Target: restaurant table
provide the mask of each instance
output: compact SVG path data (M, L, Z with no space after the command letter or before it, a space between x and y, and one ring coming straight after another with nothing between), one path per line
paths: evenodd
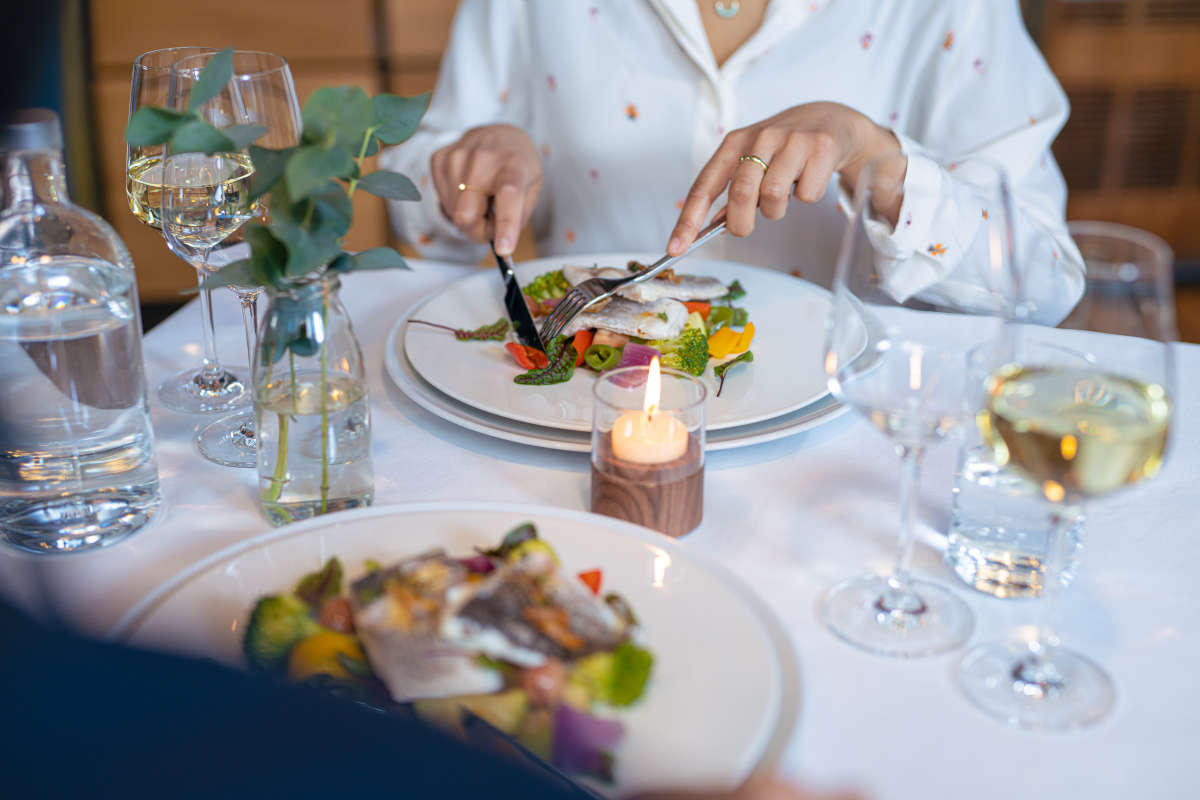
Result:
M961 653L905 661L873 656L837 640L817 619L815 608L822 591L841 578L889 568L896 548L898 459L889 441L856 414L846 414L796 436L708 455L703 524L680 543L733 571L764 599L789 634L798 662L800 694L797 728L779 763L783 774L813 788L854 788L870 798L947 798L1076 797L1090 800L1200 797L1200 513L1200 418L1200 346L1174 345L1178 370L1177 402L1167 465L1153 481L1088 506L1081 571L1063 598L1058 624L1065 642L1103 664L1115 681L1118 701L1110 715L1094 727L1070 733L1039 733L1005 727L971 706L954 684L953 669ZM396 388L383 369L386 338L397 317L416 300L474 268L414 260L412 271L372 272L344 277L342 295L362 344L372 399L376 504L467 500L588 508L588 454L534 448L468 431L425 411ZM0 548L2 593L39 613L57 615L81 630L101 636L143 595L199 559L270 528L257 505L257 477L254 470L225 468L203 460L193 446L194 431L212 418L170 412L151 398L164 509L150 526L125 541L95 553L45 557ZM972 643L1008 636L1035 619L1035 601L998 600L966 588L941 564L956 447L948 442L929 451L921 492L915 574L953 585L977 615ZM149 385L200 360L198 305L193 302L154 329L144 340ZM219 291L216 304L219 350L232 365L245 350L234 295ZM928 314L929 335L947 335L955 316ZM745 664L745 680L754 680L755 664Z

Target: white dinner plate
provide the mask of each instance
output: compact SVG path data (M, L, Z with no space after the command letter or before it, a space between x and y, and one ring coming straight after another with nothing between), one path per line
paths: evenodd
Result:
M747 309L757 332L752 347L756 360L731 373L719 398L710 369L703 378L711 390L706 419L710 431L743 426L784 415L815 403L828 395L822 359L826 323L832 300L827 290L782 272L735 263L691 257L680 268L690 274L712 276L726 283L739 280L748 294L737 303ZM519 422L563 430L587 432L591 426L593 374L579 369L569 382L548 386L526 386L512 382L519 370L500 342L459 342L446 331L411 323L403 332L403 350L416 373L429 384L451 398L486 413ZM476 328L504 317L502 280L496 270L486 270L461 279L414 306L407 316L458 328ZM623 266L632 258L646 259L645 255L624 253L536 259L516 267L521 284L568 262Z
M787 638L766 606L734 576L652 531L611 518L565 509L482 503L435 503L363 509L326 516L266 532L204 559L157 588L132 608L109 634L125 642L242 665L241 640L248 613L259 596L291 589L301 575L317 569L332 555L341 558L349 580L358 577L367 558L388 562L440 546L453 554L493 545L512 527L531 520L570 572L601 568L604 590L622 593L640 619L642 640L657 657L646 695L634 707L612 714L625 725L626 735L616 753L616 793L671 786L732 788L758 768L772 767L794 727L799 701L796 668Z
M590 433L529 424L487 413L442 393L423 379L412 366L403 350L403 340L409 314L422 306L418 303L399 319L387 336L384 361L386 372L399 389L419 406L441 418L467 429L504 440L546 448L574 452L590 452ZM707 432L706 451L718 451L768 442L794 435L825 423L845 413L849 409L827 394L816 402L798 410L757 423Z

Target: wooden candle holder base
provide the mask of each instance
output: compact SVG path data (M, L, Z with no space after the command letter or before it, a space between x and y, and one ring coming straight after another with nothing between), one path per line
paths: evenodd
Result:
M703 488L704 468L699 443L693 436L689 436L688 450L680 458L661 464L639 464L614 458L608 436L600 437L592 458L590 510L651 528L673 537L682 536L699 526L703 515Z

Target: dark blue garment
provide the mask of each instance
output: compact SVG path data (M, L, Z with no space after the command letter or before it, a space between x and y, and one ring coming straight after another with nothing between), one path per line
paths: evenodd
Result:
M423 798L586 797L580 789L535 769L473 748L413 718L376 712L304 687L286 686L211 663L99 643L42 627L0 602L0 796L11 799L108 797L217 798L233 797L350 799Z

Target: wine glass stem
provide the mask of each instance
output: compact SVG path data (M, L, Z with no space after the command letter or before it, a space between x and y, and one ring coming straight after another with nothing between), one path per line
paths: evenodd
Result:
M897 553L893 567L890 582L896 590L907 588L910 580L909 573L913 557L915 541L915 516L922 463L925 450L920 446L902 446L900 447L901 461L900 500L900 527Z
M258 292L237 293L241 306L244 326L248 368L253 372L255 338L258 324L257 306Z
M241 307L243 319L247 354L247 368L250 373L246 379L252 381L255 343L258 324L257 303L259 292L256 290L251 292L237 292ZM254 440L256 433L252 415L241 426L240 433L247 440Z
M201 287L206 276L203 271L197 269L198 282L201 286L199 292L201 308L203 335L203 376L207 382L212 383L219 381L222 371L216 351L214 322L212 304L211 290Z

